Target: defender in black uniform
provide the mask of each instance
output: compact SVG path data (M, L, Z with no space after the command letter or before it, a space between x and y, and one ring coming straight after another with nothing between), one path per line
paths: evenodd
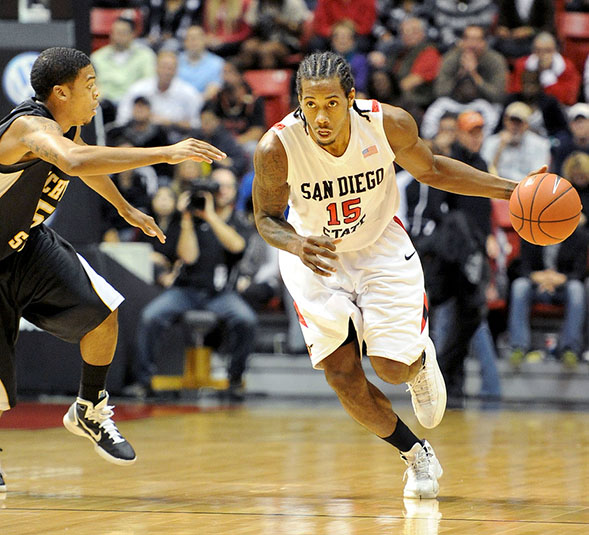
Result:
M73 433L91 439L99 455L116 464L132 464L136 458L133 448L121 435L112 419L113 412L105 388L107 370L114 355L118 332L117 309L124 298L88 265L69 244L43 223L51 215L65 192L71 175L79 175L85 183L111 203L128 223L163 242L166 238L153 219L133 207L124 199L106 174L158 163L174 164L189 159L210 162L224 158L225 154L205 142L189 139L167 147L143 148L118 148L87 146L80 138L79 127L91 121L98 105L98 93L95 83L95 73L88 57L79 50L58 47L45 50L34 63L31 74L31 84L36 93L35 98L25 101L0 122L0 413L13 407L17 398L13 356L21 316L61 339L80 344L83 364L79 396L64 417L64 426ZM6 489L0 473L0 491Z

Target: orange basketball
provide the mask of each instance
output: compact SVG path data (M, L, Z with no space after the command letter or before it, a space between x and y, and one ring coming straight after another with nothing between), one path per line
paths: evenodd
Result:
M517 185L510 198L509 207L511 224L520 236L527 241L539 245L548 245L561 242L571 235L579 223L582 205L578 194L569 181L552 173L541 173L525 178Z

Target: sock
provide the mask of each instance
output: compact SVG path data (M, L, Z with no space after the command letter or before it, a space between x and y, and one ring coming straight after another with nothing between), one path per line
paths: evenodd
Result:
M100 366L91 365L83 361L82 376L78 395L81 398L96 404L99 399L99 393L105 389L107 373L110 365Z
M400 418L398 418L396 427L393 433L387 437L379 437L381 438L395 447L401 452L407 452L418 442L423 445L423 441L417 438L413 433Z

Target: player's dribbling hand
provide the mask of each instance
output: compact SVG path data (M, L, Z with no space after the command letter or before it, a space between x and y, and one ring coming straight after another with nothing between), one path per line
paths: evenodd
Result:
M172 164L176 164L189 159L199 162L205 161L211 163L215 160L221 160L226 158L226 154L212 145L206 142L192 138L189 138L167 147L167 163Z
M132 208L125 212L119 212L123 219L132 226L139 228L147 235L153 237L157 237L161 243L165 243L166 237L163 232L152 217L135 208L131 207Z
M311 236L303 239L298 255L302 262L314 272L319 275L329 277L337 270L323 259L337 260L338 256L335 252L336 246L341 240L336 240L323 236Z

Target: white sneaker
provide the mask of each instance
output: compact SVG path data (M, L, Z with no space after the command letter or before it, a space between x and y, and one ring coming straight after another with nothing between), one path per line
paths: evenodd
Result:
M408 499L404 499L405 508L404 513L405 522L404 523L404 535L437 535L439 531L439 525L442 514L439 510L439 504L437 500L433 499L424 500Z
M416 417L422 426L429 429L437 426L442 420L446 407L447 397L445 383L437 361L436 353L434 345L429 336L425 348L425 363L413 380L407 383L408 389L411 393L412 403Z
M438 480L443 474L443 470L439 462L431 445L425 440L423 446L419 442L415 444L409 452L401 453L401 458L404 460L408 467L404 475L404 479L406 483L404 490L404 498L423 498L427 499L436 498L439 492L439 487Z

